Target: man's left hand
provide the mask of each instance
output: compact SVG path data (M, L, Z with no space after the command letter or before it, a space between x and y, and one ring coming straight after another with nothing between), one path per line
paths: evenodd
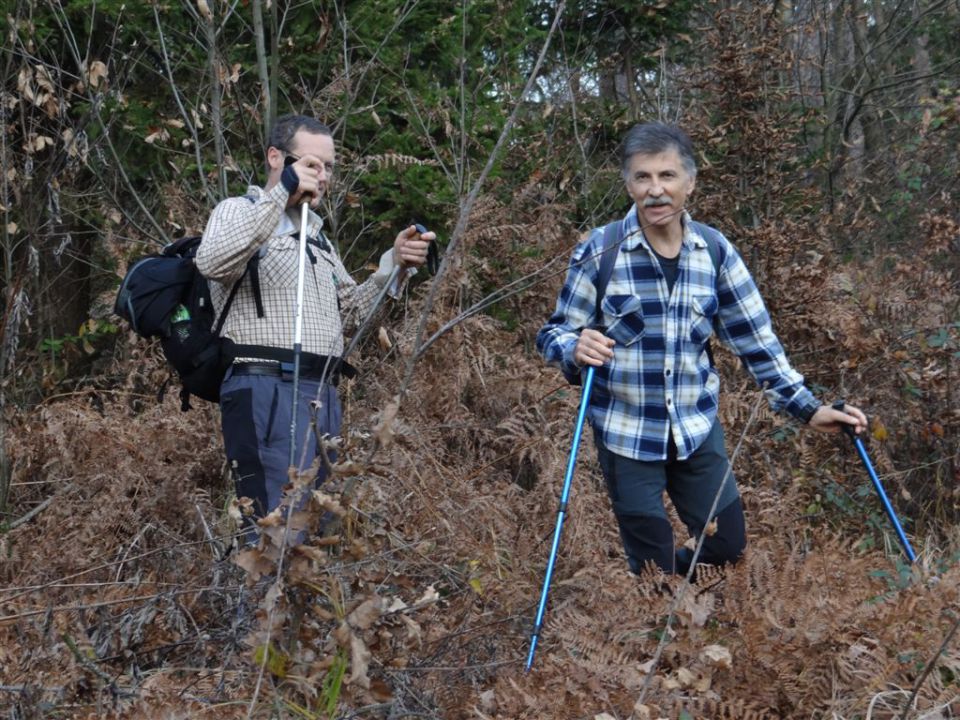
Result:
M847 403L842 411L837 410L827 405L820 406L809 421L809 427L822 432L838 432L842 423L851 426L855 433L859 434L867 429L868 421L864 413L858 408Z
M419 233L415 225L411 225L397 235L394 245L394 258L402 268L418 267L424 265L427 259L429 245L436 237L435 233L431 231Z

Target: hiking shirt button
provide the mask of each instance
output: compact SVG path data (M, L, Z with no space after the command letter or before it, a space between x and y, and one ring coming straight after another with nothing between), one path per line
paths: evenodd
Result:
M669 368L665 370L665 376L669 377L670 376L672 371Z
M668 397L666 400L666 404L667 406L671 406L672 404L672 399Z

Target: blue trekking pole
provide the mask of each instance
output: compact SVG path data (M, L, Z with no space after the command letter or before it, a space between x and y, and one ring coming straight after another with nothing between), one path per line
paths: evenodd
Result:
M584 422L589 404L589 398L593 382L595 370L594 366L587 366L586 375L582 384L582 395L561 495L556 526L551 550L547 565L545 577L533 630L525 671L529 671L532 665L540 632L542 628L551 579L559 546L563 523L567 508L570 489Z
M853 428L844 422L840 428L852 441L881 501L885 511L896 532L904 551L911 563L915 562L916 556L892 506L874 469L863 444L859 437L854 433ZM844 400L838 400L832 405L833 409L842 411L844 407Z

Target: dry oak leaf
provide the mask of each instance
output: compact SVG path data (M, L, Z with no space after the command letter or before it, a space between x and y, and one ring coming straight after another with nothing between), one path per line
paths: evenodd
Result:
M99 87L100 81L108 79L108 67L101 61L97 60L92 63L91 64L87 74L87 79L90 86L94 88Z
M366 689L370 689L370 679L367 674L372 654L362 639L351 633L350 643L351 657L351 676L345 681L349 684L355 684Z
M439 594L433 585L430 585L421 597L416 601L415 605L419 606L435 602L440 598Z
M385 406L381 412L379 421L374 428L374 433L381 446L385 448L389 447L392 443L394 436L393 426L399 409L399 397L395 396L393 400Z
M725 646L715 644L707 646L701 650L699 657L701 661L712 667L728 670L732 668L732 656L729 650Z
M365 473L368 469L367 465L363 463L355 461L345 461L336 463L331 466L331 473L336 476L345 477L361 475Z
M275 567L274 563L265 558L262 552L255 548L250 548L242 551L238 554L235 561L237 565L247 572L247 581L248 585L252 585L258 581L261 577L268 575L274 571Z
M380 597L374 596L364 601L348 615L347 621L352 627L363 630L371 628L382 613L383 603Z
M381 350L385 351L389 351L393 345L388 332L384 326L380 326L378 332L378 340Z
M198 10L202 17L206 20L212 22L213 16L207 0L197 0L197 4Z
M635 720L653 720L653 715L650 706L639 702L638 699L633 708L633 713Z
M873 438L880 442L887 440L888 436L888 431L882 421L876 418L874 418L872 422L872 429L871 433Z
M336 498L319 490L313 490L312 495L313 501L321 508L339 517L343 517L347 514L347 510L340 504Z
M18 90L25 99L32 103L36 102L36 94L34 90L32 81L33 74L29 66L25 65L19 70L17 81L17 86Z
M417 648L422 648L423 643L422 626L405 614L399 616L406 626L408 633L408 639L416 644Z
M704 627L710 616L713 610L713 598L710 594L705 594L699 597L693 596L692 593L686 593L682 599L677 611L677 615L680 620L686 624L698 627Z
M148 144L152 144L159 140L164 141L168 140L171 137L168 131L164 126L159 128L155 129L146 136L143 140Z
M696 674L688 669L683 667L680 667L677 672L677 680L685 687L691 687L696 682L697 678Z

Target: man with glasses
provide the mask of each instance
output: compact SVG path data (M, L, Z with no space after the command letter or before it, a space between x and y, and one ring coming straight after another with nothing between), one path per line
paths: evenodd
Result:
M397 233L392 249L383 255L378 271L360 285L349 276L334 247L322 233L323 221L314 211L328 188L335 163L335 148L330 128L309 116L289 115L278 118L271 132L266 158L267 181L264 187L250 186L245 195L221 201L211 214L195 258L198 269L209 280L213 303L219 315L233 294L221 334L233 342L235 358L221 386L221 418L226 454L236 486L237 497L251 499L253 517L262 517L278 506L288 478L292 400L292 367L299 256L300 205L309 203L308 238L302 309L302 343L296 460L301 470L309 467L321 451L319 438L340 434L341 411L336 389L341 374L351 374L353 369L341 361L344 325L359 324L367 316L396 265L400 267L396 284L402 283L411 269L424 264L434 233L419 233L413 225ZM303 450L301 441L312 429L315 434ZM322 461L316 483L321 483L325 475Z

